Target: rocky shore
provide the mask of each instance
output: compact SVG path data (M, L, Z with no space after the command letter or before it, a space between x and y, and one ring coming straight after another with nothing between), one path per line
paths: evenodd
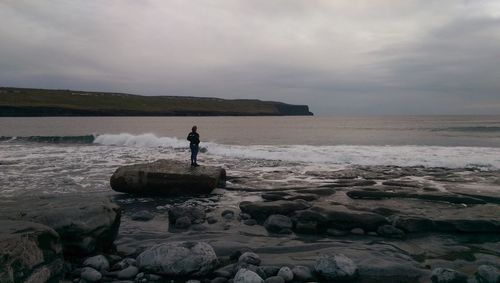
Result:
M129 179L148 187L146 180L152 180L156 187L154 196L142 192L129 194L111 192L100 194L2 199L0 208L0 282L233 282L237 283L270 282L500 282L500 172L465 169L384 166L354 167L331 171L307 171L295 180L280 183L256 184L251 172L228 176L226 185L222 180L221 169L208 167L195 171L180 169L176 162L161 161L149 166L137 165L119 168L111 180L124 175L135 177ZM157 191L178 192L183 179L187 185L195 179L210 186L202 190L182 186L181 193L159 195ZM279 179L280 171L266 173Z

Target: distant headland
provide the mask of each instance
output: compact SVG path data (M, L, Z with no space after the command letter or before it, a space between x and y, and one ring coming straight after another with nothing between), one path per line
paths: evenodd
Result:
M298 116L313 115L307 105L293 105L280 102L264 101L253 99L240 99L232 100L216 98L169 96L146 96L122 93L91 92L83 91L22 88L0 87L0 117L29 117L52 116Z

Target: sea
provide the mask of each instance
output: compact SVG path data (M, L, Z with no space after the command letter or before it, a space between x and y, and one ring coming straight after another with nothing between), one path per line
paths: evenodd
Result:
M0 196L8 197L61 194L79 192L110 192L109 177L121 165L153 161L159 159L173 159L189 162L189 151L186 137L193 125L197 125L202 142L198 163L225 167L229 176L260 179L254 184L269 187L286 184L298 184L307 185L308 180L304 173L313 170L336 170L352 166L415 166L461 168L469 168L473 170L500 170L500 115L494 116L402 116L380 117L318 117L314 116L270 117L44 117L0 118Z

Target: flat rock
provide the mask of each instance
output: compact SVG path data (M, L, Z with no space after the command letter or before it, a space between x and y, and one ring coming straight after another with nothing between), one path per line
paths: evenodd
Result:
M241 202L239 206L240 206L241 211L250 215L258 221L263 221L267 219L270 215L277 214L285 215L289 216L294 212L299 210L303 210L312 206L305 201L299 200L295 200L291 201L285 200L277 200L279 201L265 202Z
M141 253L137 258L137 262L140 269L147 272L169 276L203 276L213 271L218 263L217 257L212 247L206 243L202 242L169 242L171 243L160 244L150 248Z
M225 187L226 173L223 168L207 166L192 167L187 163L171 160L159 160L151 163L136 164L119 167L112 176L110 182L113 190L120 192L142 195L179 196L189 196L203 194L208 194L217 187Z
M63 268L62 247L59 235L52 229L44 225L30 222L18 221L0 220L0 282L46 282L61 275Z
M318 223L318 229L325 230L331 228L343 230L350 230L356 228L361 228L367 231L375 231L381 225L388 224L388 220L384 217L378 214L364 211L353 210L341 205L335 205L327 207L313 207L309 209L296 212L292 218L298 222L303 222L314 221Z
M15 205L15 207L6 207L0 214L4 218L14 220L28 221L43 224L55 230L60 235L64 253L72 255L87 255L109 249L117 235L120 224L121 212L120 207L105 197L94 197L74 195L72 196L62 196L42 198L27 199ZM36 208L28 205L30 203L36 203Z

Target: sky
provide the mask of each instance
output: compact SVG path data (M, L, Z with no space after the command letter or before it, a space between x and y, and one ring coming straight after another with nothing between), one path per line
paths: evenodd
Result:
M311 110L317 115L421 115L500 114L500 1L496 0L201 0L74 0L0 0L0 86L7 86L122 92L146 95L169 95L259 99L309 105Z

